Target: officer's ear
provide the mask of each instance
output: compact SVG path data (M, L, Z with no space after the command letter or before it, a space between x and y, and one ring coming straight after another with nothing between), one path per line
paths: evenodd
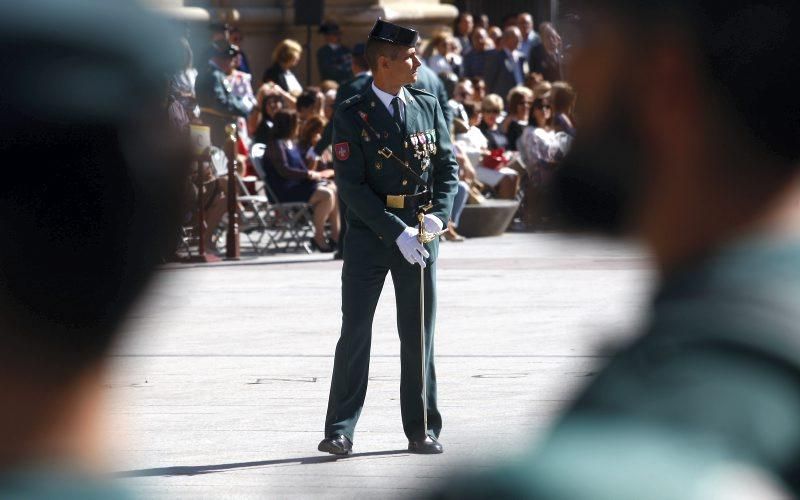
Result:
M389 57L385 55L379 55L377 60L378 66L379 68L384 69L384 70L389 68L390 57Z

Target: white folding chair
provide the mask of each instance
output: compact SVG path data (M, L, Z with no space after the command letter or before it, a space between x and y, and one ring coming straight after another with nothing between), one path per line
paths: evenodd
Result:
M308 242L314 231L311 213L311 205L305 202L281 202L268 183L264 163L264 156L266 152L266 145L262 143L256 143L251 146L250 155L251 161L263 185L264 190L270 200L269 220L277 235L274 239L280 249L285 251L294 250L301 250L307 253L313 253ZM281 242L284 246L280 247Z

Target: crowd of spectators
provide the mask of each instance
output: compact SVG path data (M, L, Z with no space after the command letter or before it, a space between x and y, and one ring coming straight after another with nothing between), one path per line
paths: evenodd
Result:
M461 12L451 28L443 26L426 34L417 51L422 62L417 85L438 97L451 131L461 172L459 195L447 239L461 241L457 228L463 205L493 198L525 200L520 215L532 227L547 218L536 202L575 133L575 94L563 78L564 52L562 40L552 23L542 22L537 33L531 13L507 15L500 25L491 25L487 16ZM315 230L309 246L324 252L337 250L340 222L331 151L332 117L336 107L371 78L360 43L351 49L342 44L342 30L334 23L326 22L318 29L326 42L315 50L319 83L304 86L293 72L306 55L304 45L288 38L278 43L259 82L251 76L251 61L239 46L244 36L238 28L220 24L212 25L210 43L193 44L203 57L194 57L188 41L184 39L185 67L173 77L170 87L170 113L177 127L186 127L194 121L210 125L212 146L222 148L225 142L225 125L233 121L238 124L237 153L242 174L255 174L246 155L253 143L265 143L264 170L272 202L306 202L311 205ZM210 235L222 218L226 186L225 171L209 169L207 182L217 184L205 202Z

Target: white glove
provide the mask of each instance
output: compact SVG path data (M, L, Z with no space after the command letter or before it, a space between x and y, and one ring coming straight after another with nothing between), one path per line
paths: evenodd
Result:
M430 256L418 238L418 229L414 227L408 227L397 237L396 242L404 258L412 265L418 264L424 269L426 266L424 259Z
M433 215L429 214L425 214L423 223L426 231L430 233L436 233L440 232L443 228L443 224L441 220L437 217Z

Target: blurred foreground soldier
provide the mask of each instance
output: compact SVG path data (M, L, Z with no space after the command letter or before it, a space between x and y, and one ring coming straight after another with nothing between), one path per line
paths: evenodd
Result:
M184 143L168 135L164 107L169 74L177 70L179 58L166 60L166 52L180 44L164 35L165 23L128 2L32 0L21 3L0 3L0 65L15 69L0 80L0 153L6 161L0 191L0 414L0 498L49 498L114 499L125 495L95 478L103 461L102 412L107 353L116 336L120 322L145 285L154 266L168 250L164 242L173 242L179 216L181 179L186 175ZM15 166L18 158L34 158L36 172Z
M453 156L447 125L437 100L432 94L405 86L414 82L421 63L416 54L417 32L379 19L373 28L366 46L366 54L374 79L366 91L343 102L335 113L333 136L336 178L341 197L347 205L348 232L345 241L342 281L342 328L336 351L325 426L325 437L317 449L333 454L345 455L351 452L355 427L366 397L373 318L387 273L391 272L395 290L401 351L401 410L404 430L409 442L409 451L416 453L442 453L442 447L437 439L443 426L437 405L433 350L434 324L436 312L436 259L438 252L438 238L424 244L419 239L418 215L423 206L429 209L421 221L426 232L439 233L449 219L457 184L457 165ZM421 299L424 288L424 346L421 342ZM421 284L420 266L425 279Z
M800 59L800 3L793 0L762 2L659 1L637 2L593 1L585 19L588 32L575 51L571 74L582 105L580 132L556 180L561 212L577 227L638 236L651 251L659 276L658 289L640 338L618 353L584 391L535 451L503 469L454 484L439 497L456 498L636 499L787 498L800 495L800 149L800 73L790 66Z

